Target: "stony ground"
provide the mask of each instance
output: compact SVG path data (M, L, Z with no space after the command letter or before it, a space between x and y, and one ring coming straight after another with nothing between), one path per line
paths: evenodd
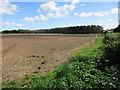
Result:
M75 35L71 35L53 34L28 34L30 35L24 34L25 35L19 34L14 34L10 35L3 35L2 40L2 71L3 77L2 75L3 82L8 81L20 79L22 77L26 75L29 75L39 73L45 73L51 71L66 61L68 57L69 57L75 52L82 47L94 40L95 40L96 36L97 35L85 35L87 34L81 35L79 34Z

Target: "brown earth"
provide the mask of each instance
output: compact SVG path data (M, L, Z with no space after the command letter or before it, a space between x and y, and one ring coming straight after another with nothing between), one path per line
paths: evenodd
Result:
M3 35L2 38L2 76L3 82L8 81L20 79L22 77L26 75L29 75L39 73L45 73L53 70L60 65L67 61L67 58L74 54L72 53L75 52L79 49L92 41L96 39L96 35L83 35L79 34L73 35L54 34L13 34L11 35Z

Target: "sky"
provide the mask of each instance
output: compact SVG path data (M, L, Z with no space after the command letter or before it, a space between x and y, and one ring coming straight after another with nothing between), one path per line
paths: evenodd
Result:
M71 0L70 2L67 0L65 1L67 2L57 2L53 1L41 2L11 2L7 0L7 1L2 2L0 5L0 16L3 18L0 18L2 22L0 22L1 27L3 27L0 30L4 30L23 29L28 29L32 30L41 29L51 28L60 27L76 26L87 25L99 25L104 27L104 29L112 29L118 26L118 2L84 2L76 0Z

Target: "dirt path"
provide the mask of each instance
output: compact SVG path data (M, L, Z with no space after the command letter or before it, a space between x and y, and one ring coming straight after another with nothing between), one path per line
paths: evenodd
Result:
M96 35L48 35L40 36L42 35L34 36L36 35L32 36L24 36L6 35L8 36L3 35L2 42L2 62L3 78L2 76L3 81L9 81L18 79L26 75L29 75L37 73L45 73L50 71L54 69L66 61L68 57L70 57L73 52L77 50L77 48L83 47L85 45L93 40L95 40Z

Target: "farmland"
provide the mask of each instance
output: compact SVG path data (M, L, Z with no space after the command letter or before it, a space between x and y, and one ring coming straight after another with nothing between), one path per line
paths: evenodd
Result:
M95 40L96 39L96 35L82 34L75 34L77 35L72 34L66 35L68 34L3 34L2 37L2 63L3 69L2 67L3 77L2 75L3 82L15 80L19 79L24 76L29 75L40 73L44 73L49 72L53 70L62 64L68 60L66 59L75 53L75 52L79 51L82 47Z

